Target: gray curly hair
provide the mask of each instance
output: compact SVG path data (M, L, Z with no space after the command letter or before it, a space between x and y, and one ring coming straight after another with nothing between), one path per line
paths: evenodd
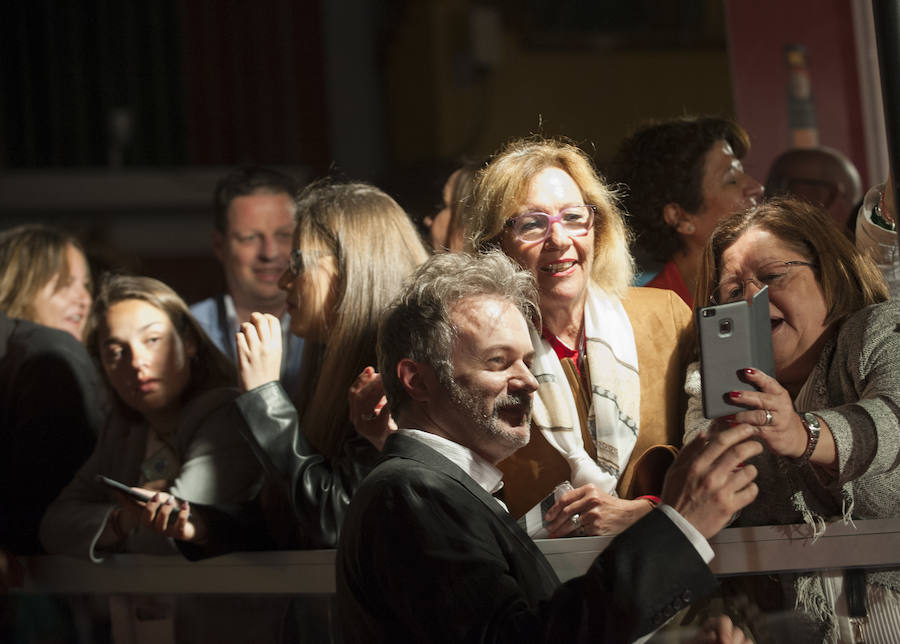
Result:
M515 306L530 323L540 326L537 289L533 275L521 268L500 251L490 251L485 253L447 253L433 256L410 277L400 295L391 305L379 328L377 348L379 369L390 408L395 415L410 398L396 374L396 366L403 357L429 365L435 372L440 382L447 385L453 377L451 356L457 331L451 319L451 312L456 303L469 297L492 296L507 300Z

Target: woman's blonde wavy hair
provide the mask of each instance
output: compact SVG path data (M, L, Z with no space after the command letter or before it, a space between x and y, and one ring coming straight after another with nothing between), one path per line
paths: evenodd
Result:
M620 297L624 296L634 277L634 262L629 251L631 234L625 223L615 193L605 185L587 154L574 145L563 141L534 136L512 141L493 157L477 178L473 196L466 213L466 245L469 250L483 251L500 246L499 242L507 219L519 214L533 178L547 168L558 168L564 171L574 180L581 192L585 204L597 206L594 222L594 261L591 279L607 292Z

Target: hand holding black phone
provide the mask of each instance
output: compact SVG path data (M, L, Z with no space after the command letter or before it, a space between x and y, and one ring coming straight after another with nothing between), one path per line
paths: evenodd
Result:
M114 490L122 493L140 502L147 503L152 497L146 494L134 490L130 487L120 482L102 475L97 474L95 478L97 482Z
M121 493L142 503L146 503L150 501L152 496L134 490L130 487L120 482L105 476L97 474L94 479L99 483ZM176 519L178 513L176 508L169 516L167 525L171 526ZM192 520L193 516L189 514L188 521ZM174 497L171 497L174 502Z

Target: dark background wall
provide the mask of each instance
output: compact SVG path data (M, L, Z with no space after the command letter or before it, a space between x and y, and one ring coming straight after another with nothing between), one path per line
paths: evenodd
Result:
M768 123L743 104L758 83L781 72L781 42L768 43L778 54L770 60L755 52L767 46L764 15L749 23L745 3L714 0L354 0L81 0L10 0L0 23L0 228L36 219L72 228L86 238L99 265L123 266L168 280L191 301L220 289L221 279L209 249L211 191L216 178L235 164L260 163L279 166L306 180L327 174L370 180L392 193L416 220L433 211L443 181L461 155L483 157L510 138L536 132L570 137L592 153L601 169L625 134L643 120L692 113L735 115L735 93L742 102L738 114L756 140L773 140ZM847 114L822 110L823 128L847 128ZM843 21L850 0L829 0L827 10ZM779 80L764 90L783 101L784 89ZM747 74L748 52L758 64L754 74ZM848 82L846 104L859 100ZM735 68L742 71L734 85L728 42Z

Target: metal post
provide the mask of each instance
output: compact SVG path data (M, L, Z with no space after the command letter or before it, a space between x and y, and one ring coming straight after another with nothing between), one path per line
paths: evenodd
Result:
M873 9L878 57L880 67L886 131L889 156L895 195L900 195L897 179L900 166L900 0L873 0Z

